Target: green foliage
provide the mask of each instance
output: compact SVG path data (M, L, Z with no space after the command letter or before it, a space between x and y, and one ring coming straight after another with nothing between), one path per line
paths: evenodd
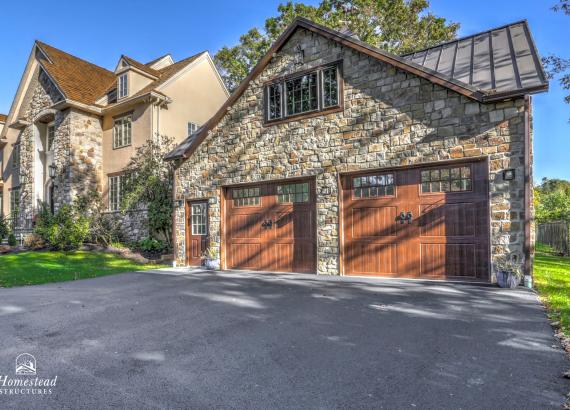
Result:
M10 231L8 222L6 218L2 215L0 213L0 242L8 235Z
M304 17L322 25L338 30L346 28L367 43L393 53L404 53L427 47L454 38L460 25L447 22L445 18L435 16L429 10L429 0L321 0L320 4L313 6L290 2L278 5L278 16L266 19L264 29L253 28L241 36L238 45L231 47L224 47L215 55L214 59L229 89L233 90L247 75L279 36L296 17Z
M16 236L12 233L10 233L8 237L8 245L13 247L17 245L17 241Z
M114 242L118 242L122 240L123 236L121 228L121 221L115 218L106 212L106 207L102 198L99 192L93 191L81 197L77 198L74 203L74 207L78 213L88 218L89 222L89 231L87 239L90 243L98 244L106 247L110 245Z
M144 252L159 253L160 253L165 249L165 245L162 241L152 238L149 238L151 237L140 240L138 245L139 249Z
M534 193L534 202L537 222L542 223L556 221L566 221L570 224L570 182L563 180L544 178L541 185L535 188Z
M215 260L219 259L220 256L218 247L211 246L203 253L203 257L208 259Z
M37 234L33 233L28 235L24 238L24 246L29 249L34 250L43 249L46 245L46 244L43 238Z
M163 157L174 148L173 139L163 136L149 140L143 145L138 148L125 169L126 176L128 175L122 187L121 211L125 212L146 207L148 211L149 229L151 234L166 238L167 246L171 247L172 221L172 214L173 210L172 193L174 165L172 162L164 162Z
M89 233L89 218L81 213L74 207L70 205L64 205L53 215L45 203L41 208L36 222L35 233L39 235L52 249L63 250L67 250L76 249L83 244Z

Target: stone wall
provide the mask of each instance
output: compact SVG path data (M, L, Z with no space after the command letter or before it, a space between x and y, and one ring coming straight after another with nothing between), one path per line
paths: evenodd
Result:
M130 242L135 242L148 237L149 236L148 219L148 215L146 210L138 210L136 211L130 211L123 214L119 211L113 212L109 212L110 215L121 224L121 228L125 241Z
M210 206L211 245L220 246L220 185L273 180L289 177L315 175L317 183L317 222L318 274L339 274L339 213L337 185L337 173L342 172L473 157L488 156L490 167L491 243L493 259L508 253L522 260L524 239L524 102L523 98L494 104L481 104L453 92L312 33L300 29L248 88L190 158L179 167L177 183L178 199L218 197L216 203ZM344 80L344 108L342 112L268 126L263 125L263 83L273 78L314 67L342 59ZM177 208L175 225L178 264L185 264L184 208ZM304 64L296 67L293 62L297 44L304 50ZM503 181L502 171L509 168L516 169L516 181ZM322 187L331 187L330 195L321 195Z

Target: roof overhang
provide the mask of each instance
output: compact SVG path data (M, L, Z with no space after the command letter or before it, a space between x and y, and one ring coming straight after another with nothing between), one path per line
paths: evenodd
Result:
M154 102L160 104L167 104L173 102L170 98L164 94L153 90L153 91L136 96L126 98L115 104L105 107L101 108L103 114L110 114L121 111L130 106L142 103Z
M31 123L28 121L21 118L19 118L17 119L11 123L9 125L10 128L21 129L22 129L30 125Z
M396 55L374 47L351 36L326 27L301 17L297 17L281 35L229 98L226 102L214 115L210 120L201 127L197 132L177 146L174 150L165 156L165 160L183 160L189 157L245 91L253 79L257 77L270 62L274 55L279 52L293 34L300 28L321 35L342 45L348 47L407 72L446 88L454 91L461 95L482 103L507 99L528 94L528 89L521 95L504 95L480 90L466 83L457 80ZM543 91L549 87L540 87L533 92Z

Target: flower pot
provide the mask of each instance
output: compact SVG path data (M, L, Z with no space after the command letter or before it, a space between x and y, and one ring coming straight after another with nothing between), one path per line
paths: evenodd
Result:
M499 287L504 288L515 288L519 285L520 279L516 276L512 274L512 272L503 271L499 271L498 273L497 271L497 283Z
M220 268L220 260L218 259L210 259L206 258L205 260L204 258L204 267L209 270L219 270Z
M531 275L525 275L524 280L524 286L527 288L532 289L533 287L533 279Z

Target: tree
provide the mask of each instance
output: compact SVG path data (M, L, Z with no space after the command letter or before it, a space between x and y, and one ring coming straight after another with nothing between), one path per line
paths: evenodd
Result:
M536 214L536 220L540 223L556 221L566 221L570 224L570 182L565 180L544 178L541 185L535 188L534 195L534 199Z
M563 90L570 90L570 73L568 72L570 68L570 59L566 59L555 55L550 55L543 58L543 62L547 69L547 74L550 80L560 75L559 81ZM556 12L562 12L566 15L570 15L570 4L569 0L560 0L559 3L552 7L552 10ZM570 95L565 96L565 102L570 104Z
M146 208L148 213L149 233L162 235L170 247L171 245L172 221L173 204L171 196L173 183L174 164L163 160L164 156L174 148L173 139L168 137L159 137L149 140L143 145L137 148L125 169L126 179L123 178L121 208L122 212L132 211Z
M405 53L426 47L455 38L459 24L450 22L427 11L429 7L429 0L322 0L318 6L311 6L300 3L287 2L278 6L279 15L266 19L263 31L254 27L240 37L239 44L232 47L224 47L218 51L214 59L229 89L235 89L267 51L271 45L295 18L300 16L334 29L348 29L362 40L367 43L393 53Z

